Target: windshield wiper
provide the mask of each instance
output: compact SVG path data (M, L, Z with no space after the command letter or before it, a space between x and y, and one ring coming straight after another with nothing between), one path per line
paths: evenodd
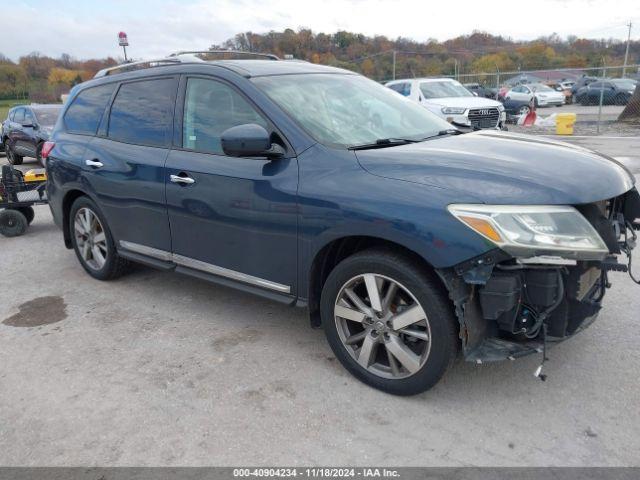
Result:
M457 129L445 129L447 130L442 130L431 136L423 138L421 141L424 141L441 137L451 135L460 135L466 133L462 131Z
M348 147L349 150L360 150L382 148L420 142L421 140L410 139L402 138L385 138L381 139L377 139L374 143L358 145Z

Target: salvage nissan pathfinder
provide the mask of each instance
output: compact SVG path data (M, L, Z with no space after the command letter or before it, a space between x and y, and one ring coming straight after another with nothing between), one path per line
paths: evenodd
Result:
M212 54L176 54L165 59L115 67L74 88L50 140L43 149L49 175L48 192L54 218L89 276L106 281L124 274L132 261L220 283L308 309L312 326L322 327L337 358L358 379L376 388L398 395L416 394L436 385L460 349L466 360L478 363L514 358L538 352L544 362L544 349L577 333L595 321L613 271L628 271L639 223L640 201L633 176L621 164L597 152L546 139L495 131L463 133L414 102L358 74L336 68L274 58L211 60Z

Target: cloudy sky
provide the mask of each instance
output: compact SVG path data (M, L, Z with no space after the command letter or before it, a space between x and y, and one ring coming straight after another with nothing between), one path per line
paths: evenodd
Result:
M122 51L117 46L117 33L122 30L128 34L131 45L128 51L136 58L148 58L183 49L205 49L213 43L219 43L241 31L263 32L291 28L307 27L317 32L334 32L341 29L373 35L401 36L419 40L434 38L445 40L477 29L518 39L531 39L556 32L563 37L572 34L592 38L626 38L627 30L625 26L630 20L635 23L632 39L640 39L640 0L460 0L448 1L426 0L110 0L0 0L2 42L0 53L15 59L34 50L54 57L66 52L77 58L90 58L119 55Z

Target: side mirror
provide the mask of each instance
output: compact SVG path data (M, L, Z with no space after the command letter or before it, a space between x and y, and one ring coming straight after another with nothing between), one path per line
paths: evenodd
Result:
M269 134L265 128L256 124L244 124L229 128L222 133L221 138L221 144L223 152L228 156L243 157L279 157L284 155L284 150L277 145L272 146Z

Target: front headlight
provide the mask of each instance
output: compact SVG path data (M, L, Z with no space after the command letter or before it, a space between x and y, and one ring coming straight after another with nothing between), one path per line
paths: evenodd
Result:
M465 112L466 108L462 107L443 107L441 110L443 114L462 114Z
M505 111L505 109L504 105L500 104L497 107L498 111L501 112Z
M454 204L448 206L448 210L460 221L504 250L515 257L551 255L574 259L589 260L602 260L608 253L608 249L597 232L581 213L571 206L523 206Z

